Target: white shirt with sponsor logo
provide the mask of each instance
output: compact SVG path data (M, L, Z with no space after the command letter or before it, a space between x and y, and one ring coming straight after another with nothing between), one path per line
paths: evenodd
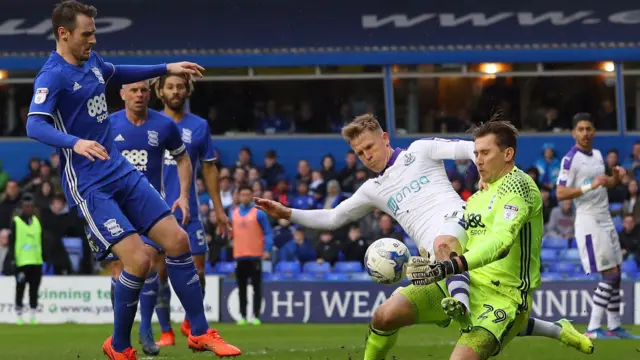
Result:
M367 181L348 199L339 204L336 208L328 210L302 210L292 209L291 221L310 228L323 229L334 229L359 219L377 208L393 217L416 243L423 247L432 242L439 230L445 215L454 211L463 211L464 202L453 188L446 173L443 160L448 159L474 159L474 143L470 141L463 141L440 139L424 139L413 142L406 150L397 148L393 153L385 170L377 177Z
M586 152L574 146L563 158L561 162L561 169L557 184L569 187L580 187L584 185L589 184L597 177L605 174L605 167L602 155L599 150L593 148L591 152ZM603 185L574 199L577 215L584 214L601 215L610 217L607 190Z

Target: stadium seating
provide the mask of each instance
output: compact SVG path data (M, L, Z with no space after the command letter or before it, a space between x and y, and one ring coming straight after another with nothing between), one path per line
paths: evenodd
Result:
M637 276L639 271L637 263L633 260L625 260L621 265L621 271L631 277L635 277Z
M269 273L273 272L273 264L271 261L265 260L263 261L262 262L262 272L265 273Z
M543 237L542 247L548 249L555 249L559 250L566 249L569 247L569 242L565 239L561 238L547 237Z
M279 273L286 274L292 276L297 274L301 272L300 263L298 262L294 262L282 261L276 264L276 266L275 271Z
M609 206L609 211L614 214L618 215L622 213L623 209L623 203L610 203Z
M553 249L542 249L541 252L541 260L543 264L549 264L554 262L557 260L558 256L557 250Z
M350 274L346 273L328 273L324 276L324 280L331 281L347 281L351 278Z
M614 216L612 218L616 231L618 232L622 231L623 227L623 221L621 216Z
M235 272L235 262L219 262L215 264L214 271L215 274L227 275Z
M306 262L303 266L303 272L306 273L330 273L331 271L331 266L329 263L325 262L321 263L311 262Z
M571 248L564 250L559 253L559 260L562 261L575 263L580 264L581 262L579 250L576 248Z
M574 263L570 262L564 262L560 261L554 263L550 265L550 272L552 272L566 276L571 276L578 273L577 270L578 270L578 266Z
M339 262L335 264L333 271L339 273L351 273L362 272L363 270L362 264L359 262L350 261L352 262Z

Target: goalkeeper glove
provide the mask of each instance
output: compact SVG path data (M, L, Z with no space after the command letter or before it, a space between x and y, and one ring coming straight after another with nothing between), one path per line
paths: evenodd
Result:
M421 248L420 251L420 256L415 256L410 258L407 268L407 276L413 285L420 286L428 285L439 281L449 276L460 273L460 270L457 261L452 259L444 261L439 261L432 258L425 249Z

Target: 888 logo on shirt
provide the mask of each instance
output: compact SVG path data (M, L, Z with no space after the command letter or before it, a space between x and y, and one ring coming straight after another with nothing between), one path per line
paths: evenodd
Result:
M89 116L95 117L98 122L101 123L108 117L108 108L105 95L103 92L101 95L94 96L87 101L87 107Z
M135 166L138 171L146 172L147 170L148 156L148 152L145 150L137 150L126 150L122 151L122 155L133 165Z

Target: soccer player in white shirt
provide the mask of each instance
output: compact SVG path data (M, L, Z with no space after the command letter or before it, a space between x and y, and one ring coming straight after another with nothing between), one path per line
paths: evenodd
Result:
M613 168L613 176L605 176L605 166L601 152L592 146L595 130L594 124L589 113L579 113L574 116L572 133L576 143L561 161L562 165L557 184L557 200L572 199L576 207L575 230L576 240L585 273L590 274L598 272L602 274L602 279L594 292L592 312L586 334L589 338L640 338L629 333L621 327L620 307L621 299L620 291L622 254L619 239L609 211L609 202L606 188L614 187L626 172L620 167ZM607 317L607 331L601 330L601 322L606 311Z
M474 142L439 139L426 139L415 141L406 149L391 149L388 134L382 130L377 120L371 115L362 115L343 128L342 133L365 166L378 173L377 177L366 182L349 198L331 210L300 210L288 208L274 201L256 198L257 207L274 217L286 219L309 228L332 230L359 219L377 208L392 216L420 247L421 256L427 256L425 250L433 252L437 260L448 260L452 253L461 254L467 239L463 221L464 202L453 189L445 171L443 159L475 159ZM455 318L464 332L470 330L469 313L469 273L463 273L431 286L410 286L396 290L393 295L376 309L373 315L367 338L364 360L383 360L396 341L399 329L413 324L426 323L448 326L450 319L442 310L453 306L465 316ZM560 339L561 327L552 323L531 318L527 329L523 329L522 336L543 336Z

